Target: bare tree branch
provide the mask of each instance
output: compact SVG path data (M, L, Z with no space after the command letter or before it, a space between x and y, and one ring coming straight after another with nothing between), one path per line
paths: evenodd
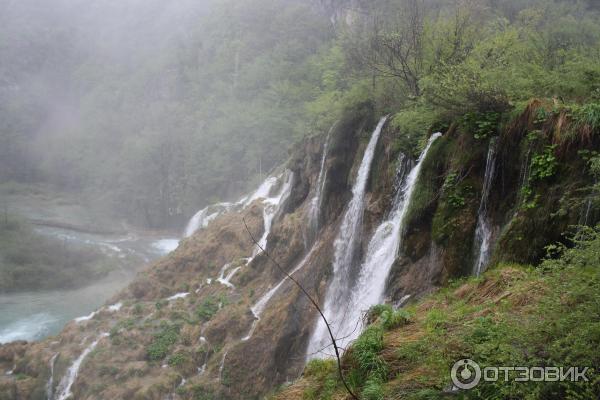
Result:
M242 218L246 230L254 243L277 268L298 287L309 300L318 312L325 324L327 328L332 344L334 348L337 361L338 372L341 380L346 390L354 400L359 400L359 399L350 388L343 374L341 363L340 351L328 321L317 302L296 279L295 279L274 259L268 253L253 236L246 222L245 217Z

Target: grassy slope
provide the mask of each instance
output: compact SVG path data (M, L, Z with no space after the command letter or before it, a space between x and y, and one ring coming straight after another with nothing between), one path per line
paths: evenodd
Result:
M458 281L403 311L395 313L385 307L377 307L378 318L345 355L344 364L348 378L361 399L434 399L448 397L447 390L451 387L450 370L455 361L464 358L472 358L482 366L600 366L600 235L590 230L589 235L572 250L564 250L558 259L546 261L536 268L504 264L480 277ZM517 398L547 399L554 398L588 399L600 396L600 377L589 383L492 383L481 384L474 389L455 394L460 398L512 399ZM338 381L334 364L328 361L312 361L300 380L276 395L275 399L347 399Z

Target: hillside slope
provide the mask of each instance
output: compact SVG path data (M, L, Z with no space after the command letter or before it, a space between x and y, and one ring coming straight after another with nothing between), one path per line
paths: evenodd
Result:
M377 121L372 104L363 103L348 110L329 132L307 138L292 149L289 160L254 193L238 202L213 206L221 211L217 217L181 243L177 250L140 274L133 283L98 312L67 325L61 334L38 343L17 343L0 346L0 369L11 373L0 376L0 399L200 399L256 399L299 377L305 365L307 346L316 325L316 312L300 291L286 280L269 258L274 259L297 278L322 305L335 272L333 264L339 231L352 198L356 176ZM571 224L596 222L593 159L598 146L597 127L577 119L567 106L556 107L551 101L535 101L512 115L494 115L494 122L482 132L478 122L491 116L478 114L474 119L461 119L445 126L426 154L404 217L400 250L389 276L384 277L385 298L392 306L420 298L456 278L472 274L483 243L477 236L484 215L490 248L483 268L506 262L537 263L545 253L544 247L558 241ZM397 189L400 154L416 160L415 149L393 122L386 124L375 147L364 194L364 210L358 226L359 244L353 260L359 267L369 252L369 240L388 217ZM520 293L533 293L528 272L517 268L503 269L462 289L465 293L443 292L452 297L453 307L463 303L470 315L482 311L497 299L500 305L521 301L517 294L502 297L513 283ZM446 305L437 298L414 309L408 332L401 329L385 335L390 353L414 327L414 339L420 338L425 325L437 335L446 335L439 328L471 329L468 324L461 328L457 317L445 313ZM448 360L461 352L449 345L448 353L427 366L435 370L434 382L423 387L440 390ZM415 373L397 378L399 388L418 386L423 374ZM393 373L405 368L389 353ZM255 249L251 236L266 247L266 253ZM497 154L496 167L489 171L490 154ZM316 224L311 223L316 206ZM525 311L517 307L513 316ZM431 310L422 315L419 307ZM484 197L488 207L480 207Z

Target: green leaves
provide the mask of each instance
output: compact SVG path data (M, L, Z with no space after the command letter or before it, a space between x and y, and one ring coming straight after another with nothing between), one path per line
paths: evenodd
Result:
M549 178L555 175L558 167L558 162L554 154L554 150L556 149L557 145L549 145L545 147L544 152L540 154L536 154L532 157L531 164L531 173L530 178L532 182L539 181Z
M159 333L155 334L152 343L148 346L147 351L147 356L149 360L154 361L159 361L165 358L169 351L172 345L176 343L179 337L179 327L175 325L165 326Z

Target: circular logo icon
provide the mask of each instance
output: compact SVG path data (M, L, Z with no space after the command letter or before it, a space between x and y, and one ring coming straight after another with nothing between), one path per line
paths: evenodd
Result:
M459 388L465 390L471 389L478 385L481 379L481 370L478 364L474 361L470 359L463 359L456 362L453 366L451 372L451 378L454 385Z

